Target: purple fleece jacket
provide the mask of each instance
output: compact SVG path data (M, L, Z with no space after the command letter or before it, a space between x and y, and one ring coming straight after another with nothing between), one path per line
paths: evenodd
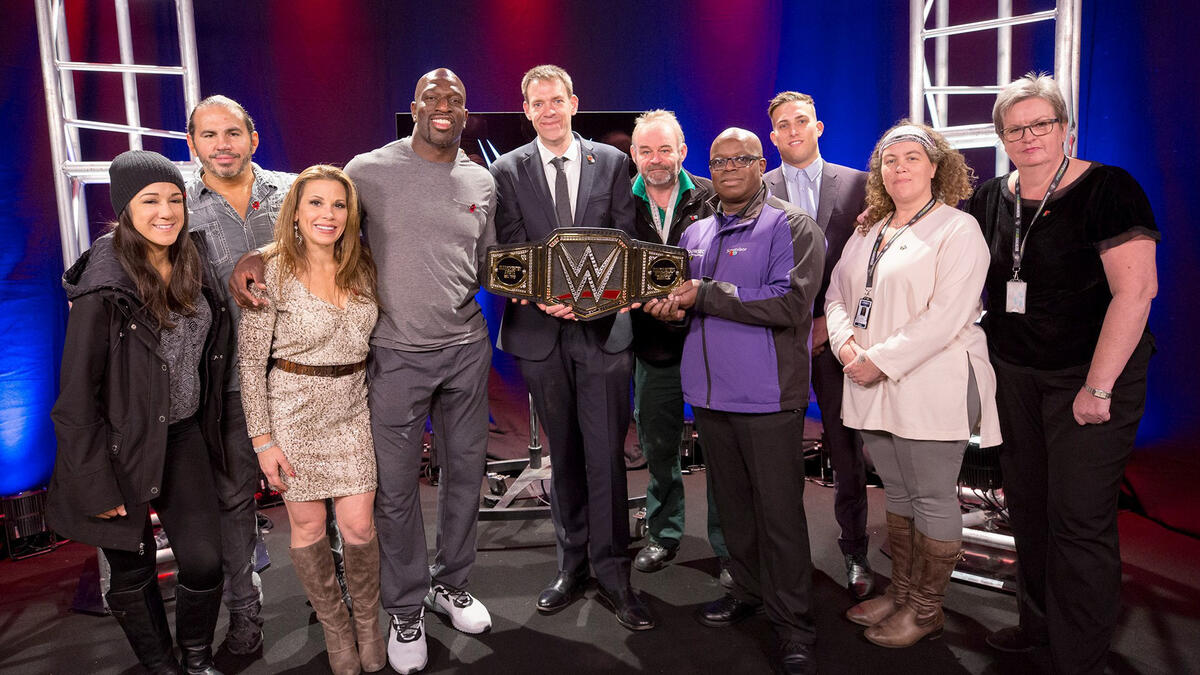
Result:
M813 301L820 285L825 253L825 240L814 220L796 207L769 195L764 187L740 213L725 216L718 207L717 213L692 225L682 235L679 245L689 251L692 276L702 280L689 322L681 366L684 399L693 406L729 412L762 413L805 409L808 401L810 365L809 338L811 330Z

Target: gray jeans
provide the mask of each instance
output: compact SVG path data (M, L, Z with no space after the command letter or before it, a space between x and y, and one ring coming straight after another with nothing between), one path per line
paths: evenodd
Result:
M968 439L952 441L941 441L906 439L887 432L862 430L864 445L884 483L888 511L912 519L917 530L929 538L945 541L961 539L962 517L958 500L957 481ZM973 368L969 367L968 385L966 390L969 428L978 428L981 411L981 404Z
M224 471L214 467L213 473L220 507L221 546L222 566L225 577L223 600L230 612L244 610L254 605L259 600L259 589L253 581L253 559L258 536L255 494L258 486L259 466L248 435L239 391L225 392L222 421L222 431L227 466Z

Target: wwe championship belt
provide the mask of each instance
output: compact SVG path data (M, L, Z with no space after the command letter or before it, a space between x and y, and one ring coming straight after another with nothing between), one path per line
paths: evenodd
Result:
M578 319L590 320L611 314L634 303L667 296L669 292L688 279L688 255L685 249L633 240L622 230L604 228L559 228L539 242L489 247L487 251L487 273L485 288L493 294L548 304L568 304Z

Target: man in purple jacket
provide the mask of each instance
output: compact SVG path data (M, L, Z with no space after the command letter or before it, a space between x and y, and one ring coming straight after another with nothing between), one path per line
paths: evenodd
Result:
M678 245L689 250L693 279L664 300L648 303L645 309L659 319L689 322L681 366L684 397L693 407L731 557L734 586L730 593L702 608L698 620L708 626L729 626L764 609L781 642L781 667L787 673L815 673L815 632L810 613L812 568L803 499L805 477L800 445L809 390L808 337L811 329L813 300L821 282L826 242L814 220L799 209L768 194L762 178L765 167L760 140L750 131L731 127L712 143L709 162L718 203L715 215L693 224L683 234Z

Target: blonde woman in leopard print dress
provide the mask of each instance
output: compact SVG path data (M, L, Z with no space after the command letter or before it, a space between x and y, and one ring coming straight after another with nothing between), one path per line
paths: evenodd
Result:
M366 394L365 369L369 338L377 318L374 263L360 240L361 215L354 183L338 168L320 165L302 171L284 201L276 224L275 239L266 252L262 310L244 312L238 334L243 408L259 463L270 484L283 494L291 526L290 558L324 630L329 660L333 673L373 672L386 666L386 649L379 626L379 552L372 515L377 476ZM325 527L327 498L332 498L343 539L346 581L355 609L353 625L337 583Z

